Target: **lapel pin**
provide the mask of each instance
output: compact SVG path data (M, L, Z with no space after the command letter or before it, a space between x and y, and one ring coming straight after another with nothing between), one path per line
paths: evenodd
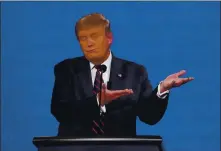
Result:
M121 79L122 75L123 74L118 74L118 78L119 76Z

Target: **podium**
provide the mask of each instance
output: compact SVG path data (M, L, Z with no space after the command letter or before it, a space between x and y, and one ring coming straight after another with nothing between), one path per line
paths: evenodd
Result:
M65 137L66 138L58 137L34 137L33 140L33 144L37 147L38 151L164 151L162 145L162 138L159 136L139 136L135 137L118 138L104 137L83 138Z

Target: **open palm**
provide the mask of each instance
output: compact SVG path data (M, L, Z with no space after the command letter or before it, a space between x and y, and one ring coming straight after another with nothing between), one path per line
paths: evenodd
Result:
M102 88L101 101L101 105L103 105L107 104L116 99L123 96L132 94L133 93L132 89L116 90L108 90L105 84L103 82Z
M194 79L193 77L181 78L180 76L184 75L186 72L185 70L180 70L182 71L169 75L163 82L163 88L166 90L168 90L174 87L178 87L188 82L193 80Z

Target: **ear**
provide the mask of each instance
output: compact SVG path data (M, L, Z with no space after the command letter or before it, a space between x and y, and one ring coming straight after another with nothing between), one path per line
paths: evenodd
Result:
M113 38L113 36L111 32L109 32L108 34L107 32L108 42L109 45L112 44Z

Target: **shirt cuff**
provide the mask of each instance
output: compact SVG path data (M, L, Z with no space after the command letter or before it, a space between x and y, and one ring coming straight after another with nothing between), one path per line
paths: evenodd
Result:
M169 92L169 90L165 91L161 93L160 92L160 85L162 82L162 80L158 86L157 96L161 99L165 99L167 96Z

